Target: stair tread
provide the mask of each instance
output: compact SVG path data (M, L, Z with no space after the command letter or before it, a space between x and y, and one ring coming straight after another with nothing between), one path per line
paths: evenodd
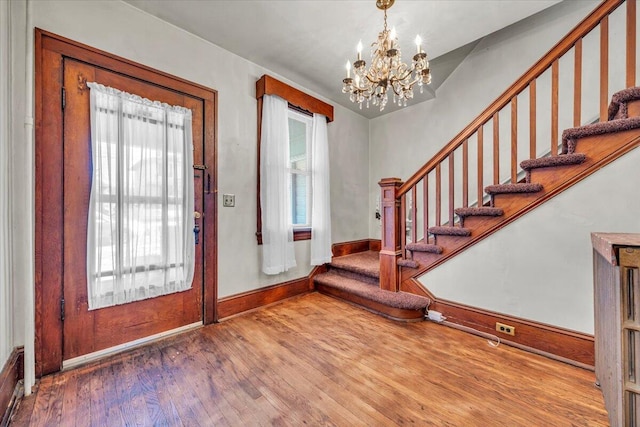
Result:
M615 93L612 95L612 99L608 109L608 120L610 121L615 119L628 118L626 105L628 101L636 100L640 99L640 87L630 87Z
M401 258L403 259L398 259L397 264L398 265L402 267L413 268L417 268L419 267L419 263L412 259Z
M454 210L455 214L461 217L474 216L502 216L504 213L503 209L499 208L491 207L466 207L464 208L458 208Z
M586 155L582 153L571 153L573 154L568 154L525 160L520 163L521 168L524 170L529 170L539 168L560 166L582 164L586 159Z
M313 281L321 284L348 292L361 297L390 307L413 310L420 310L426 308L429 303L428 299L420 296L404 292L394 292L383 290L376 286L353 279L343 277L334 272L329 271L316 276Z
M565 154L574 152L577 138L578 139L590 136L602 135L610 133L619 132L640 128L640 117L630 117L632 118L619 119L591 124L564 130L562 136L562 153Z
M329 265L333 268L345 270L355 273L360 274L373 278L379 278L380 272L380 266L379 253L375 251L365 251L338 257L334 257Z
M436 226L434 227L429 227L428 231L433 234L436 235L462 236L471 236L471 230L466 228L451 226Z
M409 243L405 245L405 248L411 251L424 252L439 254L443 252L443 248L439 245L421 242L416 242L414 243Z
M503 184L487 186L484 191L488 194L497 194L520 193L533 193L541 191L544 187L540 184L536 183L520 183L516 184Z

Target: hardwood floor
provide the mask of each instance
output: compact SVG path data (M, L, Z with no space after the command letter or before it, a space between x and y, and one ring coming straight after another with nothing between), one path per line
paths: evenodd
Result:
M14 426L75 426L166 425L203 426L289 426L312 425L362 426L416 425L447 426L608 426L607 417L600 391L594 387L594 373L502 345L493 349L484 339L430 322L397 323L318 293L312 293L212 325L74 370L43 377L36 392L22 402L13 421Z

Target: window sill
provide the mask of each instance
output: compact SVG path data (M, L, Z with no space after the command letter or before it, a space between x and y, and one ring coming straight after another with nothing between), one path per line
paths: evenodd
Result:
M305 229L298 229L294 230L294 241L306 240L310 240L311 238L311 231L310 227ZM258 245L262 245L262 233L257 231L256 235L258 243Z

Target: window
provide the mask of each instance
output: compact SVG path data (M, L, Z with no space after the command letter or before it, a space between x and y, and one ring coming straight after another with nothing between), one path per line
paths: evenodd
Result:
M256 83L256 97L258 101L258 148L256 152L260 153L263 95L276 95L286 100L289 104L289 118L295 120L306 121L306 153L311 153L310 145L312 128L312 114L317 113L326 116L328 123L334 120L333 107L326 103L267 75L263 75ZM303 213L300 209L299 215L293 215L293 201L295 196L297 202L302 201L302 193L293 194L293 185L292 189L292 216L294 228L294 240L307 240L311 238L311 214L310 210L311 196L311 172L306 170L307 178L307 186L302 190L302 184L295 182L301 186L295 188L305 192L306 204L304 204L306 224L296 223ZM258 244L262 244L262 230L260 192L261 187L260 166L260 155L258 155L257 208L257 227L256 235ZM306 164L309 165L310 155L306 160ZM296 182L301 174L296 173Z
M310 168L311 162L309 157L311 152L310 146L312 126L312 117L289 108L288 126L289 128L289 169L291 184L290 199L291 197L292 224L295 230L307 229L311 227L311 177Z

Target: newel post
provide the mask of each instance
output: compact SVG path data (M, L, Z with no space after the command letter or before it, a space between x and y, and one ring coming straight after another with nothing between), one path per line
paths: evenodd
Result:
M396 199L396 190L404 183L398 178L384 178L379 183L381 190L381 219L382 223L381 236L380 267L380 288L385 290L397 292L399 289L400 278L397 260L401 255L400 238L401 240L400 227L400 201Z

